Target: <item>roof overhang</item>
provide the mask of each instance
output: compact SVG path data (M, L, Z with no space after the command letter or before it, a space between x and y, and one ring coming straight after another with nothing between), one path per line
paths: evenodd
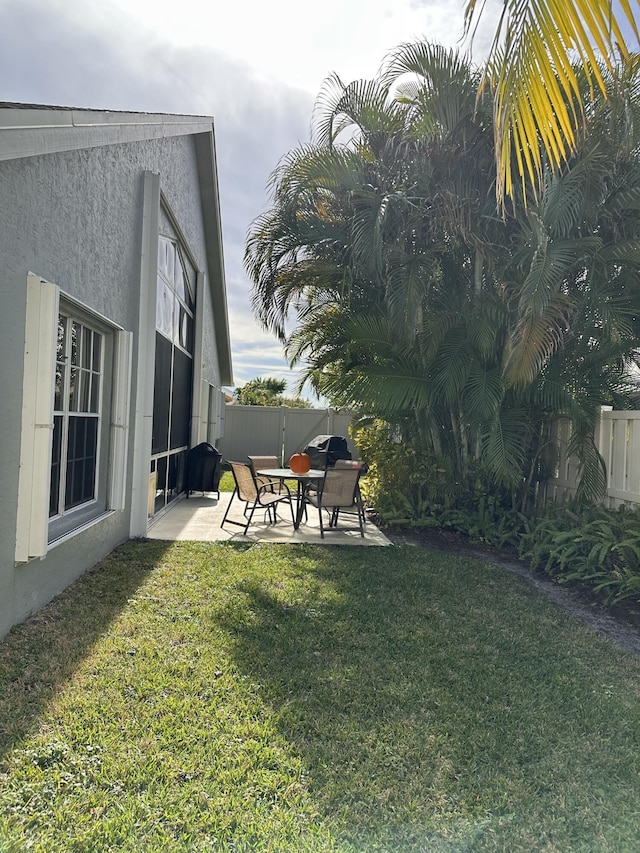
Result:
M233 378L223 249L214 133L212 124L207 133L198 133L195 137L195 143L205 232L208 236L206 242L209 283L213 307L213 318L218 354L221 385L233 385Z
M11 104L0 104L0 161L114 144L210 132L214 123L212 117L109 111Z

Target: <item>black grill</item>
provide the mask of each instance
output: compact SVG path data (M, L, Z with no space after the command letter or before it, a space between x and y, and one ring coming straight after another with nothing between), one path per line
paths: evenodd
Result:
M312 468L323 470L334 466L337 460L352 460L352 455L348 448L347 441L345 437L330 435L318 435L309 443L304 452L310 456Z

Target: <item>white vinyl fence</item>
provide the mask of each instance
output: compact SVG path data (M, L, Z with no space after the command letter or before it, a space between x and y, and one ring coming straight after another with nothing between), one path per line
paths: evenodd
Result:
M607 474L607 487L604 505L614 509L622 504L640 504L640 411L614 411L609 407L602 407L595 437L597 447L605 462ZM559 451L559 463L554 477L548 481L546 491L547 499L563 501L574 495L577 487L577 461L566 453L570 435L570 426L568 422L563 422L556 428L555 435Z
M293 453L304 448L317 435L340 435L345 437L353 457L357 459L357 449L349 436L350 414L330 409L299 409L293 408L232 405L226 404L222 421L224 432L217 445L225 460L246 461L249 455L276 455L285 465ZM607 487L604 505L613 508L626 504L640 504L640 411L614 411L609 407L602 407L595 437L597 446L606 464L607 476ZM567 448L570 438L570 423L562 422L555 428L552 438L558 443L558 463L554 476L546 483L545 500L564 501L576 494L578 469L577 460L567 454Z
M246 461L248 455L276 455L285 465L293 453L306 447L316 435L340 435L346 438L353 458L357 458L357 450L349 435L350 414L330 409L301 409L285 407L271 407L225 404L224 434L216 445L225 460Z

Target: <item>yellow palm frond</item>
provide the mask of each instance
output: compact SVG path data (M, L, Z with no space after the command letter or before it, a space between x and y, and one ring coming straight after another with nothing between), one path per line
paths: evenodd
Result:
M628 24L635 38L639 39L640 5L634 0L555 0L504 0L503 10L498 23L482 86L489 84L495 95L494 111L497 172L497 197L500 204L514 195L513 179L517 173L526 199L528 194L537 195L545 157L553 167L561 166L574 148L577 130L582 119L578 80L573 67L577 56L592 86L598 86L606 96L606 89L599 64L611 69L616 52L625 60L629 53L623 30L624 21ZM475 27L484 7L478 0L467 0L465 8L465 31L468 35Z

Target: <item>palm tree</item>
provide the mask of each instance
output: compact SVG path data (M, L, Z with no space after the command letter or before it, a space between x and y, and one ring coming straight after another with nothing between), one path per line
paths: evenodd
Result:
M575 65L576 53L581 62L581 69L588 79L591 93L597 88L604 94L608 92L605 70L612 72L617 57L626 63L630 55L624 30L626 22L637 42L640 38L638 23L639 6L636 0L545 0L504 0L503 10L498 23L483 82L494 92L494 125L498 202L503 203L506 196L514 198L514 171L518 175L524 199L532 191L534 197L538 196L546 162L553 168L560 168L575 150L577 136L585 118L581 105L583 86ZM475 29L485 4L477 0L467 0L465 8L465 29L467 34Z
M496 380L501 362L482 335L493 341L490 319L478 317L485 308L478 295L492 286L491 264L511 225L495 219L491 199L493 153L489 114L481 116L474 101L479 76L453 52L425 44L407 46L391 57L381 81L344 84L332 77L318 99L316 144L294 151L280 165L273 179L274 207L257 221L247 244L247 268L254 281L254 305L262 322L286 340L286 312L296 309L298 328L287 344L292 360L309 358L308 377L319 393L400 419L409 418L438 454L445 454L456 471L464 471L469 458L476 455L487 422L501 402ZM522 442L514 440L502 462L503 476L514 469L513 454ZM390 86L401 83L401 98L390 98ZM498 298L492 299L489 313L501 310Z
M602 483L602 469L590 436L597 403L628 399L630 385L625 370L640 339L634 312L639 293L640 177L636 149L637 73L627 67L609 87L620 96L606 101L584 92L586 123L573 156L561 170L546 169L538 203L499 218L495 213L492 105L488 96L478 108L476 94L479 74L452 52L425 44L403 45L391 54L379 81L344 84L332 77L319 98L316 141L287 155L273 175L273 208L257 220L247 243L246 266L254 282L254 302L259 318L285 341L290 359L307 363L306 376L318 392L337 403L386 418L441 462L460 488L479 469L500 489L509 490L515 506L526 505L542 472L548 424L562 416L573 420L575 445L584 463L583 492L593 494Z

